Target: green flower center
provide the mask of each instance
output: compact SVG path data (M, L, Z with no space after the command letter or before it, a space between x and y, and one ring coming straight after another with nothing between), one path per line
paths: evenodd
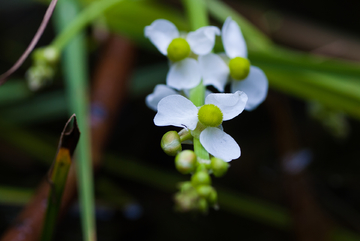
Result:
M206 126L215 127L219 126L222 122L223 118L223 115L220 109L216 106L212 104L206 104L201 107L198 112L198 118L201 123Z
M174 62L182 60L189 56L191 51L190 48L190 46L187 41L183 38L176 38L172 40L167 49L167 55L170 60Z
M233 79L236 80L241 80L245 79L248 75L250 71L250 63L248 59L240 57L236 57L232 59L231 59L229 63L230 74Z

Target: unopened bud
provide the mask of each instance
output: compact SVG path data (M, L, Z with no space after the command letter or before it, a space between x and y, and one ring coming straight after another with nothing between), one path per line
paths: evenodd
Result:
M26 77L28 84L29 88L34 91L38 90L39 89L48 83L53 79L55 73L52 67L45 65L37 65L30 67L26 73Z
M170 131L166 133L165 133L161 140L161 147L167 155L174 156L178 153L182 151L182 148L179 135L178 134L176 131Z
M207 199L211 196L210 195L214 189L212 186L208 185L200 185L196 187L196 190L200 197Z
M215 189L213 187L207 199L210 205L214 206L215 204L216 206L217 200L217 193Z
M175 164L178 171L183 174L188 174L195 171L196 164L196 160L197 158L193 150L185 150L176 155Z
M204 171L199 171L194 174L191 178L191 182L194 187L196 187L202 185L211 185L211 179L207 171L203 170Z
M212 157L211 160L211 168L215 177L220 177L224 175L227 171L229 166L229 164L221 159L220 158Z
M193 188L191 182L189 181L185 181L187 182L183 182L179 184L179 188L181 192L185 192L188 191Z
M40 64L52 65L56 64L58 62L60 55L60 53L58 49L54 47L50 46L42 48L40 48L35 50L32 56L34 56L33 57L35 64L42 63Z

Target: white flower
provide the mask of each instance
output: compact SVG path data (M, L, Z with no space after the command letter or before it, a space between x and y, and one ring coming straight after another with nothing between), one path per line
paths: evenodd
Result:
M160 100L167 96L172 95L178 94L178 92L171 88L166 85L160 84L159 84L155 86L153 93L149 94L146 98L146 105L150 108L155 111L157 111L157 107Z
M159 85L156 85L152 93L148 95L147 96L145 101L147 106L151 109L155 111L157 111L157 107L160 100L167 96L171 95L178 94L182 95L186 97L189 97L190 91L189 89L185 89L181 91L177 91L166 85L162 84L157 84ZM205 96L206 96L212 93L212 92L206 89L205 92Z
M244 91L249 98L245 108L247 110L252 110L265 100L268 90L268 81L263 71L257 67L253 66L250 66L250 62L247 59L247 49L246 44L238 24L229 17L228 16L222 28L222 40L225 51L225 55L219 55L211 53L198 58L203 78L204 85L212 85L220 91L223 92L229 76L230 74L231 82L231 92L235 92L239 90Z
M198 62L194 59L189 57L190 53L192 52L197 55L204 55L210 53L215 43L215 35L220 35L220 31L217 27L211 26L202 27L193 32L189 32L185 38L181 36L178 30L174 24L167 20L159 19L154 21L151 25L145 27L144 33L163 55L166 55L172 62L170 69L167 76L167 85L179 90L193 88L199 84L201 80L201 74Z
M190 100L180 95L171 95L164 98L158 103L158 111L154 119L155 126L166 126L170 125L180 127L185 127L193 131L197 128L198 123L204 128L201 132L199 136L200 141L204 148L212 155L228 162L239 157L241 153L239 146L233 138L222 130L221 125L222 121L228 120L232 119L238 115L244 110L248 97L244 92L238 91L233 94L226 94L222 93L218 94L209 94L205 100L205 104L199 108L194 105Z

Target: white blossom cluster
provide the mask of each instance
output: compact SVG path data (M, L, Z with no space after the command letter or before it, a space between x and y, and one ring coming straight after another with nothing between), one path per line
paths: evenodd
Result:
M191 132L195 138L199 138L200 142L208 153L227 162L240 157L240 147L232 137L223 131L222 122L232 119L241 113L244 109L249 111L255 109L266 97L268 89L268 81L262 70L255 66L251 66L247 56L247 47L239 25L228 16L221 30L214 26L207 26L186 34L179 32L175 25L167 20L161 19L156 20L150 25L145 28L145 35L156 47L162 54L168 57L170 67L166 80L166 85L157 85L153 93L147 96L146 101L147 105L157 112L153 122L158 126L175 126L185 128ZM188 99L189 91L201 83L205 86L213 86L219 93L206 92L205 105L198 107ZM222 42L225 53L212 53L217 35L221 35ZM222 93L229 82L231 93Z

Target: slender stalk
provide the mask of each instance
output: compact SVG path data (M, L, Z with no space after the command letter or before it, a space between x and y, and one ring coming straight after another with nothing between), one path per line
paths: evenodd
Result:
M78 30L64 36L75 36L64 49L64 55L62 59L63 63L66 85L66 89L68 93L71 113L76 113L78 118L78 122L82 135L80 139L77 154L77 171L79 191L79 195L82 214L82 227L85 241L92 241L96 240L96 233L94 207L93 179L92 175L91 156L91 147L89 119L89 113L88 86L87 79L88 81L86 62L86 58L85 39L83 33L77 33ZM79 9L75 1L69 0L61 0L58 4L55 14L57 27L59 32L71 23L79 13ZM68 41L59 41L60 43L64 44Z
M195 30L201 27L206 26L209 24L208 19L208 14L207 12L205 0L183 0L187 13L191 29L191 30Z
M204 105L205 93L205 86L204 86L201 81L198 86L190 90L190 100L198 107Z
M187 11L188 16L190 24L192 30L195 30L201 27L208 25L208 16L206 7L205 0L183 0L183 2ZM205 95L205 87L201 81L198 86L190 90L190 99L196 106L200 106L204 105ZM194 138L193 143L194 141L194 151L197 156L202 159L207 160L210 158L208 153L201 144L199 138Z
M209 154L204 148L201 144L199 139L198 138L194 138L193 141L194 147L194 151L197 157L198 157L204 160L209 160Z

